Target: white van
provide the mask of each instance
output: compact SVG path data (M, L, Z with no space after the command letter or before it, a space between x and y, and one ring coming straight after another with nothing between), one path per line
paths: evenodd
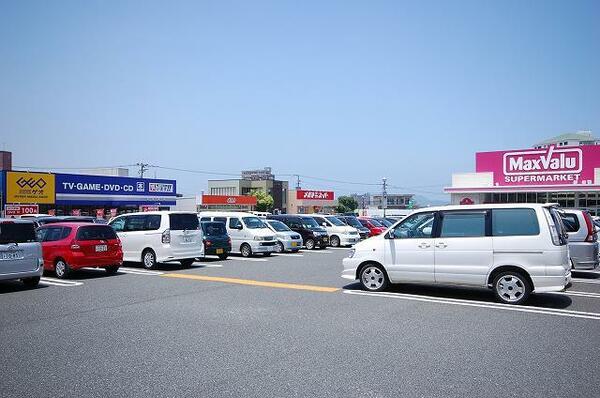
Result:
M349 246L356 244L360 241L360 236L357 229L347 225L343 222L334 216L328 215L310 214L309 216L313 217L318 224L326 229L329 238L329 242L332 247Z
M418 210L393 226L384 234L371 238L356 245L349 257L344 259L342 277L353 280L359 279L363 289L370 291L382 291L391 283L457 284L492 288L497 299L503 303L520 304L526 301L530 293L563 291L570 283L571 275L566 233L557 210L553 205L529 204L483 205L434 207Z
M226 226L228 234L232 241L232 253L240 253L244 257L249 257L256 253L260 253L267 257L276 250L277 240L273 231L266 226L263 220L251 213L241 212L211 212L201 212L198 216L201 221L211 221L224 222Z
M171 261L180 261L182 265L187 267L192 265L196 258L205 256L198 219L196 213L190 212L168 211L155 211L153 212L141 212L125 214L113 218L109 223L113 228L122 242L123 256L124 261L141 262L146 269L153 269L157 263Z

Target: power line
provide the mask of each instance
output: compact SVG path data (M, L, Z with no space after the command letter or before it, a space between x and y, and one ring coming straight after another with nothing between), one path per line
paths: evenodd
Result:
M35 170L86 170L103 169L120 168L135 167L137 164L131 164L127 165L106 166L92 167L44 167L24 166L14 165L13 167L18 169Z

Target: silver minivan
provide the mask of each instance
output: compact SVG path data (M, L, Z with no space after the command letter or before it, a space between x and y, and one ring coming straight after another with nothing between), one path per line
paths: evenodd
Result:
M568 234L568 244L571 262L574 269L591 270L598 267L599 261L598 255L599 253L599 244L597 240L597 230L595 225L591 216L587 211L574 209L565 209L560 212L563 223Z
M12 219L0 219L0 280L11 280L20 279L28 287L33 287L37 286L43 273L43 261L41 244L37 241L34 223L28 220Z

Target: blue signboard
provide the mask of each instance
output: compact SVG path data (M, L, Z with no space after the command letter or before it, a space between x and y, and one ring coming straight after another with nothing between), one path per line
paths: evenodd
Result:
M146 179L130 177L121 177L90 175L56 174L56 204L82 204L115 206L120 205L175 205L176 189L176 180Z

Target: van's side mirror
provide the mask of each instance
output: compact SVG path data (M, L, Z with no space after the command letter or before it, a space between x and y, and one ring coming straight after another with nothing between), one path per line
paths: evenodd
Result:
M395 229L393 228L391 228L385 236L386 239L395 239Z
M241 223L239 224L235 224L237 225L233 226L233 229L240 230L244 229L243 228L242 224Z
M327 227L328 226L326 222L324 222L321 224L323 227Z

